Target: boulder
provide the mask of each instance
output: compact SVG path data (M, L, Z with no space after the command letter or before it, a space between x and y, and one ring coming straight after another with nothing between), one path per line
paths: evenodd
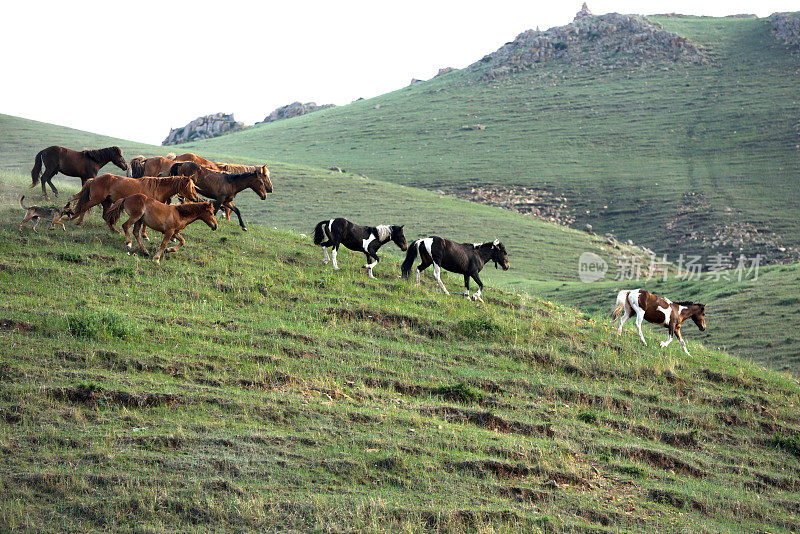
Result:
M789 13L774 13L769 18L772 28L773 33L778 40L785 44L795 48L800 47L800 12L793 12Z
M171 129L168 136L161 144L165 146L170 145L174 145L191 141L215 137L242 130L246 127L243 123L235 121L233 114L218 113L197 118L183 127Z
M302 103L298 101L278 108L272 111L264 120L257 124L267 123L299 116L324 109L335 107L334 104L317 105L315 102Z

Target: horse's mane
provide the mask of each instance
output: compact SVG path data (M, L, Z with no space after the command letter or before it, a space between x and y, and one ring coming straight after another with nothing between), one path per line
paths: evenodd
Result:
M181 215L196 215L204 211L209 202L188 202L190 203L179 204L175 206L178 211Z
M220 173L226 178L229 183L235 182L235 181L253 176L258 176L258 172L254 170L238 173Z
M702 304L696 303L692 301L677 301L672 303L682 306L693 306L691 305L703 306Z
M239 164L217 163L220 168L227 172L236 172L240 173L252 171L256 170L258 168L255 166Z
M120 147L115 146L100 149L84 150L81 153L87 157L98 163L105 163L111 160L110 155L118 153L121 153Z

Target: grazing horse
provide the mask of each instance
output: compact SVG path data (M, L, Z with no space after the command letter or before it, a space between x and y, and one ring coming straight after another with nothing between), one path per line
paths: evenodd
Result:
M105 217L112 203L118 200L137 193L142 193L164 203L173 196L178 194L195 201L200 200L191 177L173 177L157 178L147 177L140 179L131 178L109 174L104 174L86 183L78 194L73 196L67 204L77 200L73 215L70 220L78 218L77 224L81 225L86 212L92 207L99 204L103 204L103 216ZM108 226L112 231L116 231L112 224Z
M170 167L175 163L174 154L169 154L165 157L160 156L148 158L142 155L134 157L130 162L128 176L135 178L141 178L146 176L155 177L162 177L169 176Z
M690 317L702 332L706 329L704 304L695 303L691 301L685 301L673 302L668 299L660 297L641 289L619 291L617 298L617 305L612 314L614 321L621 316L617 335L621 334L624 323L635 313L636 317L635 323L642 342L647 345L642 333L641 326L644 319L651 323L660 325L668 329L669 335L668 339L660 343L663 349L671 343L673 335L678 338L686 354L690 356L680 331L682 323Z
M179 205L168 205L160 202L143 194L139 193L117 200L110 208L105 216L107 223L113 227L120 217L123 210L131 216L122 226L126 237L126 248L131 251L132 243L130 235L130 225L134 225L134 232L141 251L145 256L149 255L143 242L141 233L145 225L164 234L163 240L158 251L154 257L155 262L159 263L162 253L169 253L174 252L186 242L180 233L186 226L199 219L206 223L213 230L217 230L217 221L214 215L214 209L211 202L186 203ZM178 246L166 248L173 237L178 240Z
M433 265L433 274L438 284L445 294L449 294L440 277L441 268L464 275L465 292L464 296L469 298L470 278L474 279L479 287L471 298L482 301L481 294L483 286L478 274L487 262L491 261L495 262L495 269L499 263L503 270L508 270L510 266L506 250L502 243L498 240L482 243L458 243L436 236L415 240L409 247L405 260L401 266L403 276L408 278L417 255L420 255L422 262L417 268L416 281L420 284L420 273L429 266Z
M408 249L403 230L403 225L384 225L373 227L357 225L343 218L337 218L323 221L317 224L314 231L314 243L322 247L324 256L323 263L327 264L330 260L326 247L332 247L333 268L338 270L337 257L338 249L341 243L348 249L365 253L367 262L363 267L369 270L369 277L375 278L372 271L379 261L377 254L378 249L384 244L391 240L403 251Z
M272 183L263 179L258 171L254 170L233 174L228 174L208 169L194 162L174 163L170 170L170 176L187 176L194 179L198 193L214 200L214 214L223 206L230 208L237 216L243 232L247 230L241 216L240 210L232 202L236 195L244 189L252 189L262 200L266 199L267 193L272 193Z
M127 170L128 166L122 154L121 147L115 146L92 150L75 151L61 146L51 146L36 154L35 163L31 171L32 183L31 188L35 187L40 180L44 198L48 198L45 186L49 184L55 196L58 196L58 189L52 184L52 179L59 171L66 176L80 177L83 185L87 180L95 178L99 170L111 161L122 170ZM40 175L43 163L45 167L44 173Z

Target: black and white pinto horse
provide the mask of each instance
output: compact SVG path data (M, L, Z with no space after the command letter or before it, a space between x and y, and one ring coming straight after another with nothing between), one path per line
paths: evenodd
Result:
M474 279L479 287L471 298L482 301L481 294L483 286L478 274L487 262L491 261L495 262L495 269L499 263L503 270L508 270L510 266L506 250L502 243L498 240L482 243L458 243L436 236L415 240L410 246L401 268L404 277L409 277L414 262L418 253L422 262L417 266L416 283L420 284L420 273L428 267L433 264L433 275L438 284L445 294L449 294L441 279L441 268L464 275L465 296L469 298L470 278Z
M404 252L408 247L403 231L403 225L382 225L374 227L357 225L341 217L319 222L314 229L314 243L322 247L324 256L323 263L327 264L330 260L326 247L332 247L332 261L334 269L338 269L337 256L339 246L343 245L350 250L362 252L366 255L367 263L362 267L368 269L370 278L374 278L373 269L379 262L377 252L380 247L391 240Z

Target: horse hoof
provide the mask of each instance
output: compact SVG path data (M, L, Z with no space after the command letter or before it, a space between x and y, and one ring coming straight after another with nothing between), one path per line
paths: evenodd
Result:
M126 243L126 246L127 250L131 250L132 246L129 242L127 245Z
M247 231L247 228L246 227L242 227L242 231Z
M329 263L329 260L323 260L323 264L326 265Z

